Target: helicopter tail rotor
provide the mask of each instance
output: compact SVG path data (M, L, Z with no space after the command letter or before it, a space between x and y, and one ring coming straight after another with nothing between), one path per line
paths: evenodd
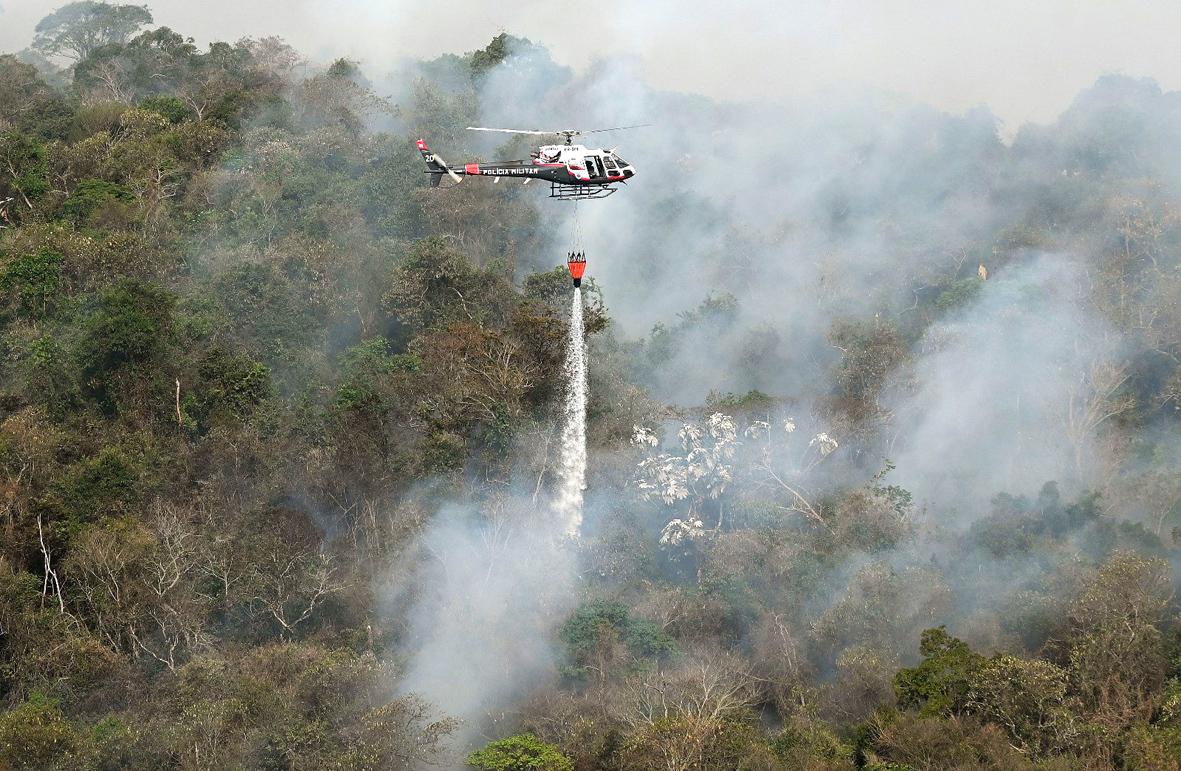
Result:
M456 173L447 165L443 159L436 154L435 159L442 168L442 169L454 182L459 183L464 179Z
M447 174L454 182L458 183L462 182L462 177L455 173L438 154L431 152L423 139L418 139L416 144L427 166L428 173L432 174L432 187L437 186L442 174Z

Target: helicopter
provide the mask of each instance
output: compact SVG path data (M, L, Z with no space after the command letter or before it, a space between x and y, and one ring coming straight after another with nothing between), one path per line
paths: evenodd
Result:
M525 185L536 178L550 182L550 197L561 200L582 200L604 198L616 192L615 183L623 183L635 175L635 168L622 159L613 148L595 150L580 144L573 144L573 138L581 135L641 127L627 126L615 128L585 131L574 129L550 131L470 127L466 130L545 136L565 137L564 144L541 145L531 153L530 159L484 163L465 163L461 169L449 167L438 154L432 152L422 138L416 144L427 166L426 173L431 175L431 187L438 187L445 174L457 183L465 176L493 177L494 183L503 178L523 178Z

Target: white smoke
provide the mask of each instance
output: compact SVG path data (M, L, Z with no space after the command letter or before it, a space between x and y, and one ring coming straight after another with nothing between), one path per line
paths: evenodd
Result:
M493 726L518 701L557 673L551 641L555 626L563 619L577 595L572 591L574 570L570 552L562 544L554 522L533 520L530 505L523 500L510 503L502 512L474 512L466 507L450 506L443 508L407 558L415 593L408 607L407 667L400 689L423 696L439 713L461 721L451 738L455 752L469 751L498 732Z
M1117 334L1087 310L1085 277L1077 264L1062 256L1043 256L987 282L976 302L930 328L922 341L914 368L896 375L897 391L887 400L895 416L896 437L889 454L898 464L896 480L923 500L942 511L983 505L999 491L1033 494L1046 480L1057 480L1069 495L1094 478L1094 440L1102 426L1085 421L1086 405L1108 400L1109 373L1118 372L1120 344Z
M410 603L409 620L410 632L408 668L400 687L405 691L420 694L444 714L462 721L453 738L455 750L472 747L505 707L531 691L555 671L551 641L554 627L574 603L572 553L562 541L580 534L587 456L586 443L587 361L581 290L575 287L571 308L564 373L566 381L559 473L554 508L558 517L535 520L528 503L511 501L502 511L474 513L464 508L444 507L409 557L412 579L406 584L420 588Z

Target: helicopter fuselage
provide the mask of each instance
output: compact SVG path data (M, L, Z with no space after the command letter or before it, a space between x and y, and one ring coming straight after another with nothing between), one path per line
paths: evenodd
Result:
M581 145L549 145L540 147L530 161L520 160L486 163L469 163L464 165L462 173L471 176L512 177L535 177L560 184L573 185L601 185L626 180L635 175L635 169L610 150L594 150Z
M467 163L460 167L447 168L428 150L424 141L419 139L418 147L427 163L426 173L434 175L435 180L447 175L492 177L497 183L502 178L530 180L540 179L560 187L608 189L613 183L625 181L635 175L635 169L610 149L591 149L581 145L543 145L534 152L530 160L516 160L485 163ZM591 197L570 191L573 197ZM554 197L568 197L560 194Z

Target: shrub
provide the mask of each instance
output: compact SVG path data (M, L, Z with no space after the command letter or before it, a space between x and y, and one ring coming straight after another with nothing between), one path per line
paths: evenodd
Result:
M21 315L34 318L43 316L51 305L60 288L63 254L50 248L42 248L35 252L18 257L0 268L0 292L8 299L8 303Z
M67 721L55 701L39 693L34 693L21 705L10 711L0 714L0 767L8 769L35 769L39 770L72 767L71 758L79 748L79 741L73 728Z

